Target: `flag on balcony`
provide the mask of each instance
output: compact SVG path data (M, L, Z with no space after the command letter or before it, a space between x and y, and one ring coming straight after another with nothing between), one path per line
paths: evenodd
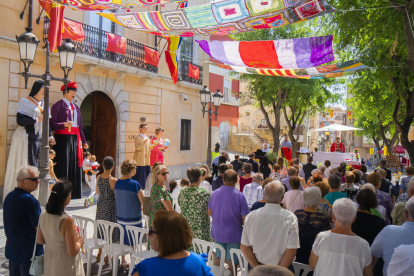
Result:
M65 18L64 21L64 27L62 39L70 39L74 41L84 41L85 37L84 30L82 24L83 23L76 22Z
M330 117L331 118L332 118L334 114L334 110L328 110Z
M145 46L144 47L144 53L145 51L144 58L144 63L150 64L156 67L158 67L159 61L159 55L157 50L152 49Z
M126 51L126 38L123 38L125 37L114 35L116 34L107 33L107 37L108 41L106 51L111 52L118 53L124 55Z
M191 78L198 80L199 80L199 67L190 63L188 63L189 68L188 72L188 76Z
M61 43L62 39L63 19L64 6L47 0L39 0L40 4L47 14L50 20L48 35L49 48L51 52L54 52Z
M172 36L174 37L166 37L166 39L168 43L167 49L165 52L166 64L167 62L168 67L172 77L173 82L175 85L178 81L178 72L177 59L176 52L177 52L181 42L181 38L180 37L176 37Z
M352 111L347 111L347 116L350 121L352 117Z

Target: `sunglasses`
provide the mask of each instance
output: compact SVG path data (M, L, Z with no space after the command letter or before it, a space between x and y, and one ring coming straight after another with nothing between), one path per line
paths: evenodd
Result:
M153 230L152 231L152 227L150 227L148 235L151 236L153 234L158 234L158 232L157 232Z
M168 173L170 172L165 172L163 173L158 173L161 174L163 176L170 174Z
M26 178L22 180L29 180L35 182L37 182L39 179L39 177L35 177L31 178Z

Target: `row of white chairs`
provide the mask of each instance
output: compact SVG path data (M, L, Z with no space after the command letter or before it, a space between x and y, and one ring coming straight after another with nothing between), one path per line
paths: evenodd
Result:
M117 275L119 257L124 255L131 254L131 262L129 268L129 275L131 275L134 266L143 260L156 256L156 252L152 250L146 250L147 245L145 241L144 237L148 237L148 217L144 215L145 227L147 229L131 226L125 226L128 235L128 239L131 246L124 245L124 228L119 224L101 220L95 221L91 219L74 215L73 217L76 225L79 227L79 234L85 240L84 247L87 258L87 267L86 276L90 276L91 272L91 268L92 254L93 250L103 249L99 265L98 276L101 275L105 255L113 256L113 262L110 266L113 276ZM198 247L198 253L205 253L207 256L207 265L211 267L211 272L216 276L226 276L230 275L230 271L224 268L224 248L218 244L194 238L192 242L195 253ZM231 249L230 251L233 270L233 275L237 275L237 269L235 265L235 260L234 255L238 257L241 276L247 276L248 272L248 263L240 249ZM307 276L311 270L309 266L297 263L293 263L295 272L295 276ZM114 229L118 229L119 233L120 243L113 243L112 238ZM222 251L222 257L219 266L215 266L216 258L215 252L218 250ZM93 228L93 238L87 238L87 227L90 223ZM101 239L96 238L99 230Z

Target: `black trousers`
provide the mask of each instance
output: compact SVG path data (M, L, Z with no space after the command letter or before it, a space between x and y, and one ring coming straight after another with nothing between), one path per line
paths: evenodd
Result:
M217 178L218 174L218 166L217 166L214 164L212 164L213 170L212 175L213 179L216 175Z
M55 134L56 145L52 148L55 150L56 154L54 161L56 164L54 167L54 171L58 179L65 178L71 182L73 188L72 195L72 199L82 199L82 167L78 167L78 152L77 135L71 135Z

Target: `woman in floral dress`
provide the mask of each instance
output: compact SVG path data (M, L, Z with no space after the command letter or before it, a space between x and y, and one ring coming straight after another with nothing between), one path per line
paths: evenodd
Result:
M151 189L151 209L149 217L149 225L151 225L154 215L157 210L163 209L169 211L174 211L172 204L172 198L168 190L164 187L165 182L168 182L168 174L167 168L163 165L159 165L153 169L152 176L152 183L157 185L153 185Z
M193 238L195 238L207 241L211 241L210 226L210 220L208 214L208 203L210 198L210 194L207 190L198 187L202 179L202 170L198 167L192 167L187 170L187 176L191 184L187 187L182 189L178 198L178 202L180 206L181 210L181 214L187 220L189 224L193 234Z

